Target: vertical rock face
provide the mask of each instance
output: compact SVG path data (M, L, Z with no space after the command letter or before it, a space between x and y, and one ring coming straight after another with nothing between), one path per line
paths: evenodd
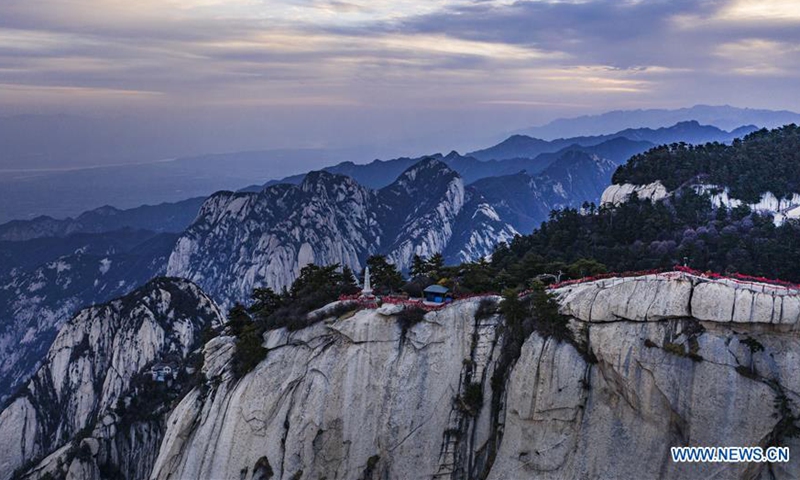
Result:
M428 158L409 168L393 184L378 191L369 190L348 177L322 172L312 172L298 185L275 185L257 193L220 193L211 197L202 208L197 220L178 241L168 263L166 274L191 279L224 305L248 298L254 286L265 285L277 290L291 284L303 266L309 263L325 264L340 263L359 272L370 254L386 254L401 270L408 267L414 254L427 255L446 251L449 259L474 259L490 254L496 242L512 238L516 231L501 220L491 206L481 203L474 194L467 194L461 178L441 162Z
M544 339L535 334L525 344L508 385L508 409L502 445L489 478L686 478L795 478L800 472L800 463L776 464L719 463L715 464L673 463L669 454L672 446L759 446L778 445L796 448L798 441L780 433L780 409L775 404L787 395L796 407L798 379L793 365L800 347L795 336L755 330L734 332L727 327L711 326L700 334L691 321L674 320L655 322L628 322L590 325L587 337L598 363L587 363L571 345ZM754 354L744 342L751 337L765 349ZM689 358L691 344L696 344L698 358ZM769 477L768 468L776 475Z
M19 468L42 475L48 472L57 477L63 474L62 467L81 478L98 467L93 458L100 454L104 464L125 468L128 473L150 469L146 461L148 448L153 452L160 442L160 426L150 423L123 425L119 416L120 401L136 394L132 386L137 376L155 361L171 358L177 368L199 342L200 332L205 327L222 322L220 311L196 286L184 280L156 279L130 294L107 304L82 310L61 329L43 363L32 379L7 405L0 415L0 435L6 448L0 449L0 478L7 478ZM70 463L78 457L80 462L71 467ZM41 458L59 450L47 459ZM145 412L145 417L156 412Z
M153 478L260 478L258 472L267 468L277 478L413 478L467 467L470 458L460 450L473 451L488 441L489 429L479 425L481 418L488 416L489 402L470 416L461 412L457 401L466 381L475 382L489 393L487 367L493 358L496 318L476 323L474 313L477 302L464 302L440 312L427 314L424 321L403 332L395 318L382 315L373 310L359 312L353 317L290 334L283 330L269 332L264 343L270 350L266 360L239 382L232 381L223 366L225 356L207 352L208 375L220 375L220 385L204 396L194 391L173 411L154 472ZM216 351L225 349L225 340L218 339L206 348Z
M255 370L236 382L226 372L232 341L222 336L206 346L206 374L215 386L207 394L195 389L173 410L153 474L153 478L261 478L267 472L281 479L342 478L686 478L796 478L800 473L798 458L786 464L681 464L670 461L671 446L800 446L792 434L800 413L800 376L795 370L800 344L794 332L798 313L789 306L800 297L797 292L761 285L715 282L684 275L612 279L561 288L556 292L563 312L570 317L573 342L560 341L534 333L526 340L503 385L492 382L503 340L501 316L475 321L476 302L460 302L433 314L404 333L394 319L369 310L293 333L278 330L266 334L267 358ZM771 301L750 299L751 311L735 314L737 298L746 303L749 295L766 295Z
M0 414L0 434L4 444L1 472L11 471L27 459L38 459L24 470L28 479L54 473L71 478L102 478L111 464L128 478L239 478L243 479L390 478L406 479L611 478L797 478L800 474L800 457L785 463L672 463L669 451L672 446L786 446L797 450L800 339L795 335L800 315L800 293L775 286L710 280L681 273L601 280L564 287L554 291L570 324L564 341L534 331L517 354L505 347L509 331L500 315L478 315L479 300L458 301L412 325L399 322L397 310L361 310L353 315L327 319L300 331L272 330L264 334L265 360L237 380L229 372L236 339L222 335L205 344L202 380L174 402L166 420L127 422L110 405L131 395L131 373L166 351L188 352L196 331L182 319L201 318L198 324L219 322L219 312L191 283L157 284L126 308L121 301L81 313L65 329L27 390ZM101 320L115 333L94 338L88 347L78 347Z
M644 185L624 184L620 185L614 184L608 186L601 196L601 205L608 206L618 205L627 201L634 192L641 199L648 199L654 202L665 198L670 194L659 180L650 184Z

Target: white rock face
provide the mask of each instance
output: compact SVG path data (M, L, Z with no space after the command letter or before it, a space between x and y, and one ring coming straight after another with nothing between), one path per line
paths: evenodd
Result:
M91 432L92 436L82 439L93 456L99 448L98 438L115 443L115 409L118 400L130 393L133 378L150 364L166 357L185 358L199 339L201 329L209 325L222 323L223 317L217 306L194 285L186 281L173 279L157 279L129 295L107 304L84 309L61 329L42 365L27 385L0 414L0 435L4 448L0 448L0 478L5 479L18 467L64 446L82 430ZM94 463L63 457L70 478L84 478L97 468ZM58 477L66 472L55 472L56 462L51 459L40 473L49 472ZM143 442L148 432L137 432L136 439ZM142 455L134 451L114 455ZM150 447L155 449L159 442L157 437ZM126 460L118 458L120 467Z
M695 338L702 362L670 353L661 348L667 340L679 344L692 342L684 324L679 321L592 324L587 336L599 363L590 365L568 344L545 340L535 334L527 341L510 380L507 400L509 405L503 440L489 479L522 478L562 479L567 478L768 478L766 466L731 463L709 464L673 463L670 458L670 446L764 446L776 425L774 402L780 393L768 384L774 378L780 378L790 396L796 400L797 375L792 364L798 358L798 339L790 335L758 336L766 352L753 353L739 341L747 335L733 335L729 329L710 329ZM794 478L800 471L800 461L777 467L776 478ZM752 379L736 371L752 359L759 377ZM796 448L797 439L785 438L779 444ZM652 342L656 346L646 347L644 341Z
M670 462L671 446L787 446L796 451L800 444L788 428L800 415L800 340L795 332L800 309L800 292L768 285L718 281L681 274L609 279L559 288L555 293L570 321L571 337L561 341L533 332L524 342L518 357L508 368L505 382L490 381L501 369L506 330L498 314L476 321L477 300L461 301L426 315L423 321L404 330L390 311L363 310L349 318L327 319L300 331L272 330L265 334L266 359L238 381L229 372L236 341L228 336L216 337L204 346L206 383L188 392L169 415L157 455L150 474L137 473L129 478L177 479L192 478L282 479L355 478L504 478L676 478L792 479L800 477L800 457L785 464L681 464ZM1 432L13 441L3 452L4 468L31 455L27 446L42 428L42 408L27 395L0 414ZM75 372L67 389L74 405L85 405L81 361L64 361L53 351L48 371ZM86 448L103 456L105 437L96 433L117 424L101 415ZM62 468L77 478L94 478L94 464L73 460ZM57 465L58 451L40 462L35 478ZM155 453L153 437L139 432L140 450ZM107 381L103 391L122 391ZM113 397L110 392L93 398Z
M772 192L765 192L761 196L758 202L746 204L753 211L765 214L771 214L776 225L780 225L788 218L800 218L800 194L794 193L791 197L778 199ZM699 184L693 186L696 192L703 194L708 194L712 204L716 207L724 206L729 209L738 207L745 203L741 200L731 197L729 189L717 185Z
M611 322L623 319L635 321L653 321L690 316L689 304L693 287L692 280L686 277L672 278L656 275L630 278L617 278L586 283L561 288L556 292L560 298L563 313L585 322Z
M627 201L631 194L636 193L640 199L649 199L654 202L666 198L669 193L662 183L658 181L645 185L624 184L620 185L613 184L606 188L601 197L601 205L618 205Z
M439 453L456 455L455 447L449 444L444 432L461 416L454 403L464 379L465 361L473 357L481 372L492 356L491 349L478 351L477 344L492 345L496 326L491 320L476 331L483 340L473 344L475 302L460 302L444 311L427 314L424 321L410 328L405 337L395 319L368 310L329 325L321 323L293 334L282 330L269 332L264 344L270 348L267 359L238 383L223 373L220 385L203 397L194 392L181 402L168 420L168 429L152 478L226 478L255 478L266 464L277 478L361 478L367 471L380 472L381 478L418 478L418 472L435 472L448 467ZM489 432L484 430L462 444L482 446ZM486 378L478 377L477 382L488 385Z
M499 333L494 319L474 327L475 302L461 302L426 316L426 321L411 328L405 339L393 319L372 310L329 324L320 323L301 332L272 331L266 335L267 359L239 382L232 381L216 355L213 369L223 380L205 397L194 391L172 412L153 478L260 478L268 465L275 478L454 478L512 478L767 478L766 465L728 464L673 464L669 456L670 446L765 445L774 438L781 446L800 447L800 442L782 434L775 404L785 397L788 410L798 416L800 339L790 332L798 314L798 293L771 286L716 282L681 274L605 280L558 289L563 312L573 317L574 343L544 338L535 332L527 339L506 383L498 424L493 422L490 378L497 364L498 348L491 345ZM466 416L459 408L465 383L478 382L484 402L476 417ZM771 468L777 478L795 478L800 472L800 460ZM465 380L465 366L474 362L473 378ZM493 462L489 462L491 446L498 446Z
M711 280L680 273L671 273L627 278L613 278L563 287L554 292L559 296L562 312L584 322L601 323L621 320L640 321L656 321L673 318L693 318L697 320L721 323L772 324L800 325L800 291L774 285L726 280Z
M277 291L291 284L298 277L301 268L310 262L320 265L340 264L360 272L370 254L385 254L401 271L409 266L415 254L428 257L443 252L448 262L474 260L490 254L497 242L510 240L517 233L510 225L499 220L496 212L473 195L467 195L462 178L439 161L426 160L415 165L402 174L395 183L377 191L367 189L348 177L322 172L309 173L300 185L275 185L259 193L217 193L204 204L195 223L183 234L169 258L166 275L187 278L199 285L223 306L247 299L255 286L267 286Z

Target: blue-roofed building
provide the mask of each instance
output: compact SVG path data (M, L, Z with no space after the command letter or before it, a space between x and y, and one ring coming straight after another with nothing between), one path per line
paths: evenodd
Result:
M438 284L434 284L424 289L424 296L426 302L435 303L444 303L450 300L450 297L448 296L449 290L448 288Z

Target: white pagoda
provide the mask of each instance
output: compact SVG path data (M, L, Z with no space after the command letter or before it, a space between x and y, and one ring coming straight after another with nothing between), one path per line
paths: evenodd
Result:
M363 286L361 293L361 297L372 297L373 291L371 287L371 281L369 268L368 265L365 269L364 279Z

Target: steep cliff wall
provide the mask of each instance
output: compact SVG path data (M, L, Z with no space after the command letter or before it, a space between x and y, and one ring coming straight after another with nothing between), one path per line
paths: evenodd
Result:
M238 382L231 379L225 365L231 339L220 338L206 346L208 375L216 379L210 393L191 392L172 413L153 474L154 478L398 478L701 478L793 478L800 474L800 461L783 464L674 464L668 455L671 445L800 446L793 435L800 389L797 292L770 286L708 281L684 275L614 279L566 287L557 291L563 313L569 315L574 341L560 341L533 333L524 344L504 386L490 382L503 341L501 316L475 322L476 301L464 301L432 314L404 333L395 318L369 310L290 334L282 330L267 333L265 344L270 350L265 361Z
M587 361L570 345L533 335L525 344L508 384L508 411L503 442L489 478L531 477L536 478L796 478L800 472L800 461L776 465L738 463L708 464L673 463L670 459L670 446L779 446L799 447L788 426L796 421L800 378L796 370L800 347L798 336L798 292L761 284L749 285L732 282L709 282L690 276L678 275L606 280L565 288L559 291L564 312L572 315L597 363Z
M225 306L247 299L255 286L267 286L277 291L292 284L307 263L323 265L338 263L360 272L371 254L384 254L400 269L408 268L414 255L430 256L436 253L444 253L448 262L473 260L490 254L497 243L508 241L517 233L476 191L466 189L460 176L441 162L429 159L422 161L405 171L393 184L376 191L363 187L350 178L325 172L310 172L299 185L274 185L258 193L238 193L222 192L214 195L204 204L196 221L179 239L168 261L167 275L186 278L198 284L217 301Z
M206 396L194 391L172 412L153 478L271 478L264 472L272 472L275 478L418 478L416 472L448 478L452 469L468 470L473 453L489 438L488 403L473 412L456 400L472 382L487 388L487 377L494 351L497 317L475 322L476 302L466 302L426 316L425 320L404 332L395 318L370 310L294 333L279 330L268 333L265 344L270 350L266 360L239 382L232 381L224 366L229 340L219 338L207 345L207 374L221 380Z
M332 317L299 331L273 330L265 334L266 359L238 381L229 372L236 339L222 335L205 344L202 377L196 386L156 409L170 415L132 422L108 403L132 391L124 379L164 348L141 348L158 335L144 335L138 348L124 342L113 350L127 360L88 370L92 356L73 354L80 339L58 341L30 389L0 414L4 472L28 459L37 459L23 477L96 478L109 475L109 464L128 478L344 479L673 478L798 478L800 459L783 464L752 463L685 464L670 461L671 446L799 446L798 431L800 376L796 368L800 354L800 292L770 285L711 280L678 273L610 279L568 286L554 291L568 320L568 336L537 327L517 351L507 348L515 330L487 304L474 300L459 301L411 325L393 305ZM178 312L191 306L148 295L169 318L183 318ZM220 316L208 302L208 322ZM75 320L84 330L94 323ZM47 405L60 405L59 416Z
M76 470L79 478L99 474L99 465L133 478L145 478L152 466L163 432L157 409L163 405L149 402L155 396L169 393L149 382L137 381L146 368L156 361L170 359L176 368L183 368L183 362L200 341L200 333L203 328L223 321L221 313L214 303L193 284L179 279L156 279L128 295L107 304L84 309L65 325L59 333L42 365L28 384L12 398L0 415L0 437L4 448L0 449L0 478L9 478L16 469L19 476L37 477L48 474L58 478L66 471ZM135 404L152 408L136 410Z

